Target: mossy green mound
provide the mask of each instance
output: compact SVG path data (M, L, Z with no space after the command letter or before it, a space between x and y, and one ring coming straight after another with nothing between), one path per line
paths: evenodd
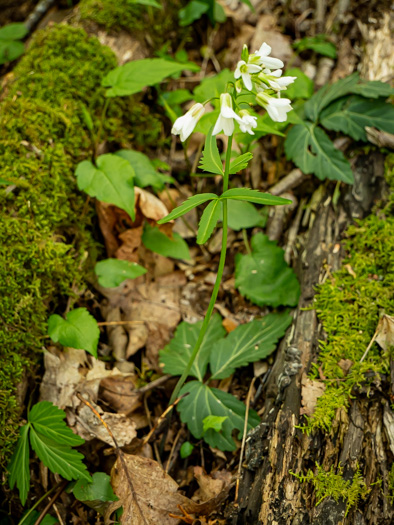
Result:
M360 361L377 328L380 316L384 313L392 315L394 308L394 197L391 193L385 207L377 208L370 216L357 222L348 229L346 247L349 254L341 269L318 288L314 305L327 336L326 341L321 342L318 362L313 371L314 377L319 377L319 366L326 379L326 391L318 400L316 410L306 427L307 432L317 429L329 431L334 417L339 408L348 406L352 390L359 385L374 381L379 373L387 374L389 370L389 356L380 350L378 345L374 344L363 362ZM394 185L393 156L387 160L388 167L386 177L392 192ZM347 374L344 359L353 364Z
M0 467L4 470L17 438L20 413L17 397L17 386L27 369L32 373L40 359L42 348L45 344L47 317L56 308L65 309L67 297L75 298L84 288L83 276L90 263L87 253L92 257L96 244L91 234L92 207L86 206L86 197L77 191L74 173L76 163L92 153L92 139L83 119L82 104L91 113L97 129L98 119L105 101L104 90L100 85L102 77L117 64L114 54L95 38L90 38L83 30L65 25L57 25L37 33L29 49L8 80L3 99L0 105L0 236L2 243L0 254L0 359L2 364L0 374ZM139 135L141 141L148 137L157 137L158 130L148 131L149 110L142 105L133 105L130 99L122 99L111 104L105 127L112 140L119 140L120 146ZM132 120L140 122L140 128L133 128Z

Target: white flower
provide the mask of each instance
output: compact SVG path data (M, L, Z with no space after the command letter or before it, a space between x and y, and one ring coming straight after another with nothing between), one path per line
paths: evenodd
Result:
M234 73L235 79L239 79L242 76L243 83L248 90L251 91L253 87L252 83L251 74L254 74L260 72L262 68L259 65L247 63L243 60L238 62L237 67Z
M268 56L271 52L271 48L267 43L263 43L258 51L256 50L255 54L251 56L250 61L259 65L262 65L270 69L276 69L281 68L284 66L283 62L279 59L273 58Z
M262 92L259 92L256 97L257 102L266 109L271 119L277 122L285 122L287 119L287 113L292 110L291 103L290 99L286 99L276 98L266 95Z
M280 69L271 72L269 69L265 69L260 73L259 78L260 80L269 85L269 87L277 91L286 90L288 86L294 82L297 77L292 77L288 76L286 77L282 77L282 70Z
M180 135L181 142L183 142L190 136L199 120L205 112L204 106L200 103L195 103L189 110L186 114L178 118L174 123L171 132L175 135Z
M251 130L257 127L257 117L253 116L251 116L247 110L242 110L239 112L242 119L238 120L240 129L242 132L246 133L246 132L252 135L255 133Z
M231 136L234 131L234 118L239 122L241 119L235 112L232 108L232 99L230 93L224 93L220 95L220 113L213 130L212 135L215 135L223 131L226 136Z

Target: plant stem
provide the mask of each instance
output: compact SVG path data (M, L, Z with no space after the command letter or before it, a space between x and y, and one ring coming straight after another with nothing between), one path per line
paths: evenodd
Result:
M100 123L99 128L96 135L96 138L94 146L94 155L97 156L97 150L100 143L100 141L103 129L104 123L104 118L105 120L107 110L110 102L110 98L108 97L107 97L104 104L100 120Z
M180 391L188 376L199 351L205 336L216 301L220 287L224 269L226 256L227 246L228 220L228 210L227 201L225 198L222 202L223 206L223 228L222 243L219 264L215 283L207 311L196 343L188 363L173 392L170 401L171 406L178 397ZM229 170L231 157L232 137L231 135L228 141L225 164L225 170L223 180L223 192L227 190L229 183Z

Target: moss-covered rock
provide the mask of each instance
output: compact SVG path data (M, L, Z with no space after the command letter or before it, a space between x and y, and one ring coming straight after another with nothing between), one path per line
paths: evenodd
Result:
M318 400L316 410L306 427L307 431L318 429L330 431L331 423L338 409L349 404L350 396L354 388L363 384L374 381L380 373L387 374L389 367L389 356L380 350L377 344L373 345L364 361L359 362L375 332L382 312L391 315L394 310L394 193L394 155L387 159L386 179L392 191L385 206L377 206L373 213L364 219L358 221L348 229L346 244L348 255L340 270L332 275L324 284L318 287L314 305L328 338L320 344L319 358L312 371L317 379L322 372L326 379L326 391ZM348 373L343 365L346 361L352 365Z

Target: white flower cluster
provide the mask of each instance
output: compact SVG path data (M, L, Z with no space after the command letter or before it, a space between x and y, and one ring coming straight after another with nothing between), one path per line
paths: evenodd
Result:
M257 104L265 108L273 121L280 122L286 122L287 114L292 109L290 99L280 98L281 91L285 90L297 77L282 77L283 62L279 59L270 57L271 47L264 42L259 50L250 55L245 44L242 54L242 60L238 62L234 75L236 80L235 90L238 95L243 88L255 94ZM212 133L214 135L222 132L229 137L234 133L234 120L238 123L241 131L253 135L253 129L257 127L257 117L252 115L245 109L233 108L233 97L228 93L222 93L220 97L220 112ZM186 114L176 120L172 128L172 133L180 136L182 142L186 140L192 133L197 123L204 113L205 109L203 104L195 103Z

